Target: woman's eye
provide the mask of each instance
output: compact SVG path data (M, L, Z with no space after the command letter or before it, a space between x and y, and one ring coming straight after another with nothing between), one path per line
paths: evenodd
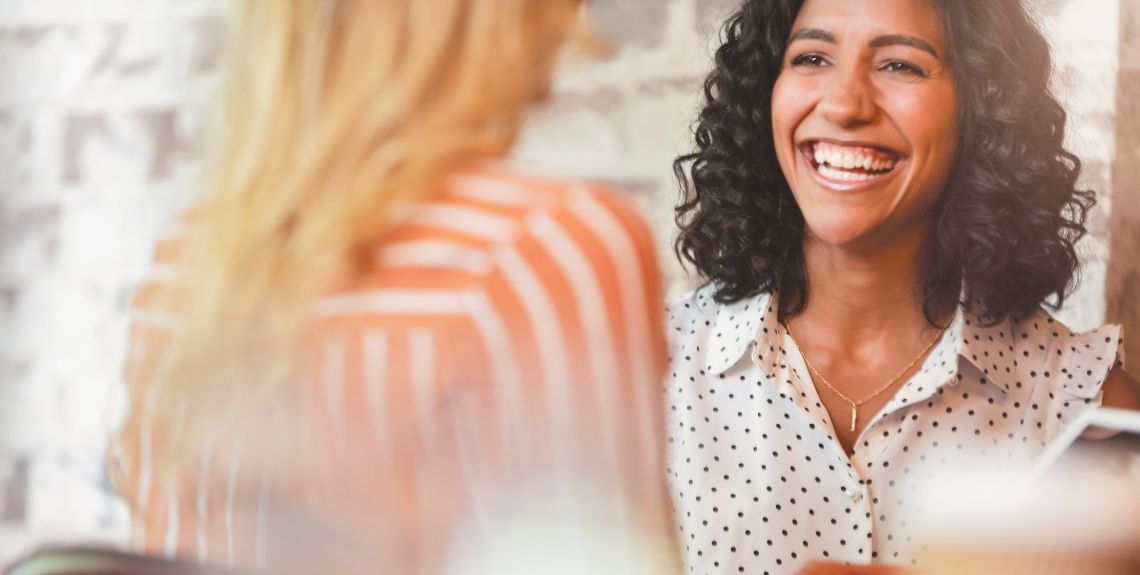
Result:
M880 69L887 72L909 74L922 78L928 77L927 76L926 72L917 66L901 61L891 61L882 65Z
M799 66L818 67L824 66L828 63L823 57L817 54L807 54L798 56L792 60L791 65L799 67Z

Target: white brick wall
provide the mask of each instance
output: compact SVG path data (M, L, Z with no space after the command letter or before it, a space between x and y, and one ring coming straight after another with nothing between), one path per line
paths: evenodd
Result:
M126 341L125 305L149 255L151 241L160 224L187 199L196 166L193 144L199 122L194 106L209 94L218 53L219 30L205 0L0 0L0 269L0 487L0 561L32 540L98 536L114 539L125 533L124 512L107 494L101 464L104 441L121 404L118 372Z
M194 143L201 123L200 109L215 84L220 31L209 0L0 0L0 393L0 561L34 541L64 537L122 537L125 513L107 494L101 471L102 445L120 410L119 365L125 351L125 305L146 261L157 228L191 197L199 152ZM659 232L662 258L672 263L672 158L690 146L689 126L700 104L699 88L712 48L708 36L733 0L596 0L600 30L617 43L614 58L571 71L559 80L555 100L535 114L516 155L569 173L611 181L641 205ZM1113 150L1113 101L1117 64L1117 0L1038 0L1059 53L1059 80L1073 114L1073 143L1087 162L1089 185L1107 193ZM1105 217L1097 216L1096 237L1085 246L1091 258L1084 287L1063 316L1077 327L1100 323L1104 308ZM687 282L673 263L669 270L671 295L679 293Z

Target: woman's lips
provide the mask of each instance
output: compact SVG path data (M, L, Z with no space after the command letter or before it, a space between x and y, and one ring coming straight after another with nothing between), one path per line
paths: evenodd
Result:
M801 152L814 177L820 185L838 191L854 191L872 186L891 175L903 160L899 154L885 149L859 145L849 145L819 141L809 141L801 145Z

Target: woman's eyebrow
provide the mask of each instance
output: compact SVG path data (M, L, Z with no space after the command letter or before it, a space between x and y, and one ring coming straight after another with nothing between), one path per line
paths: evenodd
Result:
M913 47L927 52L937 58L941 58L938 52L932 45L918 37L896 34L875 37L868 45L872 48L880 48L890 46L901 45Z
M940 58L938 51L928 42L917 37L901 34L890 34L875 37L868 45L872 48L879 48L898 45L908 46L928 52L936 58ZM788 44L801 40L816 40L834 44L838 43L836 36L832 33L825 30L814 28L804 28L795 31L789 36Z
M838 43L835 35L822 29L810 28L803 28L792 33L788 41L788 45L798 40L818 40L834 44Z

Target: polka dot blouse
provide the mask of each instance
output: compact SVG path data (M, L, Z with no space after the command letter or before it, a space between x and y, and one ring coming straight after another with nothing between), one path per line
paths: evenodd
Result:
M918 484L944 468L980 463L995 468L1029 464L1080 412L1100 404L1102 384L1111 368L1120 362L1120 327L1108 326L1077 335L1042 311L1025 320L986 327L961 310L918 371L868 424L849 457L838 441L800 354L777 319L776 298L765 293L732 305L715 304L707 287L669 307L671 362L667 399L668 471L687 572L704 575L739 573L778 575L793 573L807 561L915 563L912 541L921 534L907 519L916 515Z

